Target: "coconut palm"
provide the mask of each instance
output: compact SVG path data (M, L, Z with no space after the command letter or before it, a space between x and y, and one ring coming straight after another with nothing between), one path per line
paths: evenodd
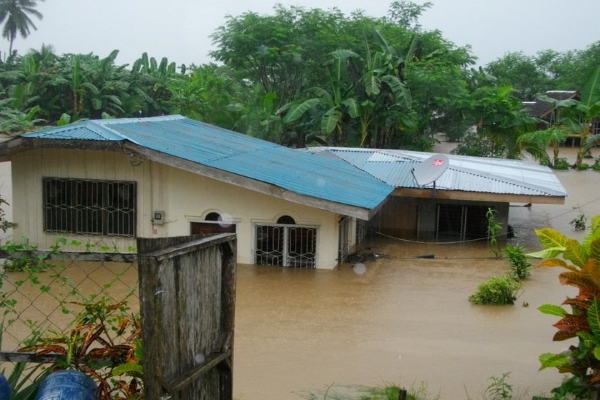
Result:
M0 0L0 23L5 23L2 32L2 36L6 38L10 42L9 51L9 57L12 53L13 44L18 32L24 39L31 33L30 28L38 29L30 18L28 14L30 14L41 20L43 16L40 12L36 10L37 4L37 0Z

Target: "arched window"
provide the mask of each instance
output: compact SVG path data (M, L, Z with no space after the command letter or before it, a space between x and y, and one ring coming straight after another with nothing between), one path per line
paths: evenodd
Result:
M204 222L191 222L191 234L202 234L231 233L236 233L236 224L232 222L224 222L222 217L219 213L215 212L211 212L206 215Z
M283 215L285 216L281 216L277 221L277 224L285 224L287 225L296 224L295 219L288 215Z
M219 213L214 212L210 212L205 218L206 221L220 221L221 219L221 217Z

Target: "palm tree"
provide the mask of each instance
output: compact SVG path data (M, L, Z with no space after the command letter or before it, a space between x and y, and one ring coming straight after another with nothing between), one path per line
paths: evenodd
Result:
M577 100L573 99L561 100L552 99L547 96L538 96L541 100L552 104L560 112L558 122L565 125L569 129L571 133L579 136L580 140L580 144L575 165L579 169L583 163L584 156L596 143L600 138L599 134L591 135L590 128L593 121L600 117L600 66L597 66L588 79L582 90L581 99Z
M43 16L40 12L35 9L37 6L37 0L0 0L0 23L5 23L1 35L10 41L9 52L9 58L12 54L13 43L18 33L25 39L30 33L30 28L37 30L37 28L27 14L31 14L41 20Z

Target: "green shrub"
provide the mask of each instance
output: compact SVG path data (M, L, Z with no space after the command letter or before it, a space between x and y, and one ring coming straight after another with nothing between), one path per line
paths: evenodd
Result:
M570 168L570 165L566 158L559 158L554 166L554 169L561 170L566 170Z
M579 170L586 170L590 168L590 165L586 163L582 163L577 166L578 171Z
M587 217L582 213L580 213L577 218L572 219L569 223L571 225L577 230L584 230L586 229Z
M469 297L469 301L475 304L494 305L502 305L513 304L517 297L517 293L521 286L518 281L507 275L495 277L490 278L478 286L477 291Z
M531 263L529 261L524 251L525 250L522 246L518 245L509 245L504 248L503 252L509 263L511 268L511 271L514 277L519 280L524 279L530 276Z
M594 171L600 171L600 159L596 159L592 167Z

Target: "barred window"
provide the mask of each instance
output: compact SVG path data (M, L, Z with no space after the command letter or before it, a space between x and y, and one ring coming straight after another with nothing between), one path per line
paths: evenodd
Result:
M44 231L49 232L112 236L135 237L136 217L136 182L50 178L43 178Z

